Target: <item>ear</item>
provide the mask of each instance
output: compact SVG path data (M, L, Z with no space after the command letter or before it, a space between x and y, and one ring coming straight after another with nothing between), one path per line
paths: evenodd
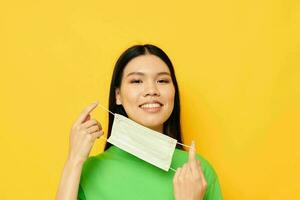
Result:
M121 105L122 104L121 101L120 89L118 88L115 89L116 103L117 105Z

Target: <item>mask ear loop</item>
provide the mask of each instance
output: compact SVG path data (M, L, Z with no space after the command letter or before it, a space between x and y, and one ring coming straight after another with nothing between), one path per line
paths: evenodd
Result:
M113 115L115 116L113 117L118 117L115 115L116 114L107 109L99 103L98 104L100 107ZM107 141L107 138L102 137L103 138ZM101 140L101 136L100 138Z
M117 116L116 117L115 113L112 112L103 106L99 103L98 105L103 109L110 113L111 114L115 116L113 117L115 117L119 120ZM182 143L177 142L177 144L190 148L192 146L186 145ZM173 171L173 172L177 172L176 171L174 168L170 167L169 169ZM107 138L104 139L107 140Z
M98 105L105 110L115 116L115 113L112 112L103 106L99 103Z
M176 170L171 167L169 169L174 172L176 172Z
M186 145L182 143L177 142L177 144L187 147L191 148L190 147L192 146Z

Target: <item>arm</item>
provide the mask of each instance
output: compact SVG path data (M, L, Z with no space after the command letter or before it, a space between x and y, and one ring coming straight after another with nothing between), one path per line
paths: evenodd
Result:
M57 192L56 196L56 200L77 200L78 190L83 164L87 158L94 143L96 139L100 137L103 133L101 125L96 119L91 119L89 114L99 103L95 104L95 103L88 106L81 114L72 127L70 137L70 142L69 155L64 167L62 175Z
M80 177L83 164L84 163L76 161L69 159L67 159L66 163L65 163L61 179L58 190L56 196L56 200L66 200L64 199L72 200L76 200L77 198L78 189L79 185Z

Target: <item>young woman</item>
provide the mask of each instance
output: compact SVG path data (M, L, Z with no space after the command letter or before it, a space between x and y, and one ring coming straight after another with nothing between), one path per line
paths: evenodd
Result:
M96 120L90 118L90 112L97 107L98 103L93 103L86 108L72 126L70 137L69 155L65 165L56 197L57 200L73 200L77 199L98 200L164 200L168 199L183 200L217 200L222 199L221 190L216 172L206 159L196 153L194 141L188 153L184 151L181 146L177 146L173 155L171 166L176 172L170 170L167 172L140 159L107 142L103 153L87 158L96 139L103 135L101 124ZM180 106L179 91L172 63L164 51L156 46L148 44L132 46L125 51L116 62L110 86L109 107L110 112L121 114L142 125L158 132L169 136L181 143ZM114 116L109 114L108 138L111 132Z

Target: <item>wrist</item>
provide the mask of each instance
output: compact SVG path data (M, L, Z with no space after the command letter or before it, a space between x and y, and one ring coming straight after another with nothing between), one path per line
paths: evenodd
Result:
M71 156L69 156L66 162L66 163L68 166L73 168L74 167L82 167L82 166L84 162L84 161L83 159L79 159Z

